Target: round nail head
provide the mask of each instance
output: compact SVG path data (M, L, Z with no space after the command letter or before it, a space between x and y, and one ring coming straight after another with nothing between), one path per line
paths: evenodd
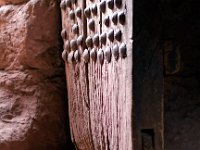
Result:
M72 50L76 50L77 48L77 41L74 39L73 38L70 42L70 47Z
M67 41L64 43L64 49L67 51L71 50L70 49L70 43L71 42Z
M110 47L106 47L105 52L105 58L108 63L111 61L111 51Z
M82 56L83 56L84 63L88 63L90 58L90 55L88 49L85 49Z
M64 10L66 7L66 1L64 0L62 0L60 4L60 8Z
M71 0L72 3L75 4L77 3L77 0Z
M80 56L79 55L79 51L77 49L74 53L74 58L76 62L79 62Z
M96 33L93 37L93 42L95 46L99 46L99 35L97 34Z
M120 29L117 29L115 32L114 36L117 41L121 41L122 35L122 33Z
M115 0L115 5L118 7L116 8L121 8L122 6L122 0Z
M119 48L120 57L123 58L127 57L127 48L125 43L122 43Z
M119 49L118 45L114 45L113 50L113 55L116 61L117 59L118 61L119 55Z
M114 30L112 29L110 29L108 33L108 38L112 43L114 40Z
M96 61L97 57L97 52L96 48L93 48L90 53L90 58L94 61Z
M102 33L100 36L100 40L101 44L104 44L105 46L106 42L106 33Z
M92 37L90 36L89 35L86 39L86 43L87 47L92 47L93 43Z
M110 25L110 21L109 16L106 16L104 19L104 24L108 27Z
M88 25L89 23L89 29L93 31L95 30L95 23L94 19L90 19Z
M99 49L98 54L97 52L98 62L102 65L104 61L104 53L102 49Z
M68 62L71 63L73 62L74 58L74 51L71 51L68 55Z
M90 17L91 13L91 11L89 7L87 7L86 9L85 7L84 14L88 19Z
M62 58L65 62L67 58L67 51L65 49L62 53Z
M75 34L78 34L79 30L79 26L76 24L74 24L72 28L72 32Z
M67 7L71 7L72 5L71 4L71 0L66 0L66 2L65 2Z
M124 12L120 12L118 15L118 19L120 23L120 24L124 25L125 24L126 16L125 18L125 13Z
M70 18L71 20L75 20L75 14L73 10L72 9L69 13Z
M117 12L114 12L112 16L112 22L116 25L118 22L118 16Z
M77 8L76 11L76 16L80 18L81 18L82 14L82 12L81 8Z
M104 0L100 2L99 8L102 13L105 13L106 7L106 1Z
M91 8L92 13L95 15L97 15L97 5L95 4L93 4Z
M77 39L77 45L82 46L83 44L84 39L83 35L80 35Z
M114 0L108 0L107 3L109 9L113 9L114 7Z
M64 28L61 32L61 37L64 39L68 38L67 37L67 32Z

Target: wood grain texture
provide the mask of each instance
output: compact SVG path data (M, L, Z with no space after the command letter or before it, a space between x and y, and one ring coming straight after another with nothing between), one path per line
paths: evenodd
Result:
M66 63L66 72L67 70L66 76L68 88L68 97L69 101L68 103L69 109L70 127L72 140L74 143L77 149L85 150L88 149L92 149L92 142L90 130L90 125L88 121L90 117L89 116L89 101L88 90L87 71L85 63L81 61L78 63ZM63 28L64 29L66 29L68 35L68 39L66 39L70 41L73 39L77 39L78 35L74 35L72 32L72 27L75 23L79 25L79 34L85 36L84 30L84 26L83 9L85 6L84 1L78 1L77 4L72 6L72 9L68 8L65 9L67 10L62 10ZM71 10L74 11L79 7L82 9L82 18L80 19L76 18L75 21L73 21L69 19L69 13ZM80 54L82 53L82 48L78 47Z
M108 46L112 49L114 44L119 44L123 41L127 46L127 55L126 59L120 58L116 61L112 55L110 64L105 59L102 65L97 61L96 62L90 59L90 63L86 64L81 60L80 62L71 64L66 62L67 85L68 89L69 107L71 134L77 149L86 150L133 150L133 138L132 131L133 127L132 123L133 95L133 57L132 22L132 15L133 11L132 6L132 0L124 1L121 9L115 9L111 11L107 7L105 14L100 13L98 8L97 16L93 15L91 16L95 21L95 32L88 30L88 19L86 24L83 23L83 28L87 28L87 30L83 29L82 30L88 33L82 32L85 36L94 36L95 33L100 35L103 31L107 33L108 29L103 24L103 19L105 15L111 16L113 11L124 11L127 17L125 25L110 25L109 29L113 28L114 30L118 28L122 29L123 36L122 41L112 43L107 40L106 45L100 45L97 49L98 51L101 47L105 52L105 48ZM70 21L66 16L66 11L62 11L63 28L66 28L69 32L71 28ZM100 0L86 0L77 3L83 3L82 7L90 7L94 4L100 5ZM74 35L70 35L70 39ZM89 47L88 51L92 51Z

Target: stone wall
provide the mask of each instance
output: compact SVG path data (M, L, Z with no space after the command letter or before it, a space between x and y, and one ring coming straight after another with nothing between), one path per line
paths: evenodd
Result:
M68 129L66 124L67 116L66 111L67 113L65 78L64 66L61 57L61 42L60 35L61 25L59 1L51 0L0 0L0 75L0 150L7 150L61 150L68 146L69 149L70 139Z

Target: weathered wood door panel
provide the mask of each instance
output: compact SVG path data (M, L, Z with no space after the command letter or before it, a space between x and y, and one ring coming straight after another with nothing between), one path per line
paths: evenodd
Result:
M63 30L61 34L64 40L64 47L65 51L63 53L63 57L67 58L66 68L67 72L66 76L68 88L68 95L69 103L68 105L69 109L70 127L72 140L76 142L76 147L79 149L92 149L92 139L90 131L90 126L88 121L90 118L89 105L88 84L87 65L82 61L80 61L80 55L86 45L82 45L86 35L84 23L85 21L83 14L83 12L85 5L84 1L61 1L61 7L63 8L62 15L63 23L62 21ZM80 38L80 43L77 42L78 38ZM84 37L79 37L81 34Z
M133 138L132 131L133 127L132 123L133 95L133 62L132 58L133 54L133 43L132 39L133 35L132 26L133 0L85 0L78 1L74 0L63 0L61 3L62 12L63 30L61 34L64 39L65 44L63 53L63 57L66 62L67 85L68 89L69 107L71 134L77 149L86 150L129 150L133 149ZM79 16L78 9L79 7L81 11L81 17Z

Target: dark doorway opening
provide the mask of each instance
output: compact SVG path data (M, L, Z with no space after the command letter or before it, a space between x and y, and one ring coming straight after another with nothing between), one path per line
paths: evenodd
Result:
M135 77L134 81L135 89L134 88L135 96L135 115L136 135L135 150L143 150L141 149L149 150L200 150L200 75L200 2L196 0L141 0L135 0L134 19L134 36L135 41L134 48L134 71ZM146 133L146 131L152 130L153 136L151 136L150 132Z
M164 0L162 6L163 10L162 21L163 34L164 64L164 122L165 129L164 132L165 150L199 150L200 148L200 89L200 9L199 11L200 2L196 0L184 0L180 1L176 0Z

